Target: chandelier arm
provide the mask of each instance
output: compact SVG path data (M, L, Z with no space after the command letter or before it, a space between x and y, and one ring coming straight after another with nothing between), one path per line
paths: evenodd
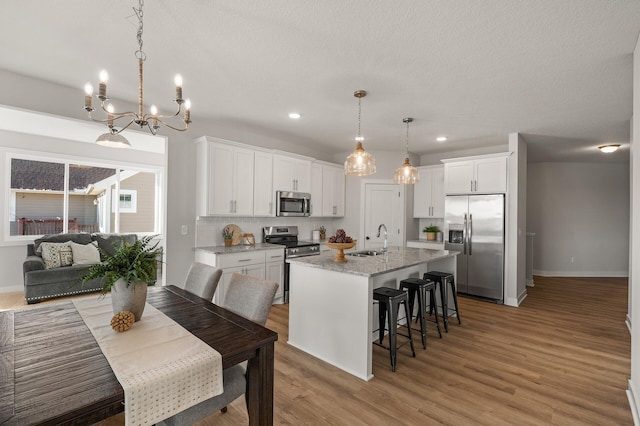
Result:
M177 131L186 131L188 128L188 124L185 123L184 127L183 128L179 128L169 124L159 119L158 118L158 122L171 129Z
M120 112L115 112L110 113L105 106L105 101L101 101L101 109L107 114L112 114L114 119L118 119L125 116L131 116L138 117L136 113L132 111Z
M159 115L155 115L145 114L144 117L146 119L153 119L155 118L159 120L157 121L162 121L159 119L168 118L174 118L176 117L182 112L181 105L178 105L178 109L174 114L168 115L163 115L165 114ZM163 124L165 124L164 121Z
M88 112L88 114L87 114L89 119L95 122L102 123L107 123L109 119L108 118L102 119L94 118L91 113L92 112Z
M128 124L119 130L115 130L114 128L111 128L111 133L115 135L119 134L125 130L129 127L134 123L135 123L135 120L131 120Z

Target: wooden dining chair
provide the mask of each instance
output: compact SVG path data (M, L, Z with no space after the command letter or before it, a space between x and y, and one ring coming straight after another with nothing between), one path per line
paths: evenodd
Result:
M222 270L199 262L193 262L187 275L184 285L185 290L208 301L212 301L216 289L222 274Z
M277 282L237 273L233 273L221 305L226 309L261 325L265 325L276 292L279 285ZM223 381L224 393L204 401L165 420L164 424L171 426L177 426L190 425L206 417L219 410L226 412L226 407L237 398L246 393L246 361L237 365L228 368L223 371Z

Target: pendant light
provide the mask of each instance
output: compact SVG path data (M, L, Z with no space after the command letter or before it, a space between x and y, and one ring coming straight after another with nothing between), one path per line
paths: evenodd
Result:
M403 165L396 170L394 176L394 183L399 184L416 184L419 180L419 173L417 169L410 164L408 148L409 130L409 125L413 120L413 118L403 118L403 122L406 123L406 157Z
M358 90L354 92L354 96L358 99L358 133L355 139L357 143L356 148L347 158L344 164L345 175L350 176L365 176L373 174L376 172L375 158L364 150L362 143L364 139L361 135L361 99L368 93L364 90Z

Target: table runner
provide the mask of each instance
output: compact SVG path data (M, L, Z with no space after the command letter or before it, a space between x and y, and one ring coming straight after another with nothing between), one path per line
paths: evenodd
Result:
M113 315L110 294L104 297L73 300L74 305L92 333L125 392L125 421L127 425L141 425L154 424L207 399L222 393L222 361L219 353L151 305L146 304L142 319L126 332L118 333L111 329L110 322Z

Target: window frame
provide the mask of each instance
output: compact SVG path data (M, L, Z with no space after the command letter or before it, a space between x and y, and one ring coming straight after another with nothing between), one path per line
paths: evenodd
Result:
M10 225L12 209L15 205L14 192L11 187L11 163L12 159L60 163L64 164L65 181L63 195L64 204L63 211L63 233L68 232L69 206L69 198L72 191L69 190L69 166L75 164L93 167L111 168L117 171L116 175L115 190L120 193L120 180L119 171L124 169L134 171L155 174L155 205L152 232L135 232L139 235L163 235L164 214L163 201L166 196L163 192L167 190L165 179L165 166L129 162L112 159L99 159L68 154L39 151L28 151L15 148L3 147L5 169L3 194L4 202L2 214L2 245L10 245L27 241L32 241L40 235L10 235ZM113 233L119 232L119 214L122 213L118 202L115 224Z

